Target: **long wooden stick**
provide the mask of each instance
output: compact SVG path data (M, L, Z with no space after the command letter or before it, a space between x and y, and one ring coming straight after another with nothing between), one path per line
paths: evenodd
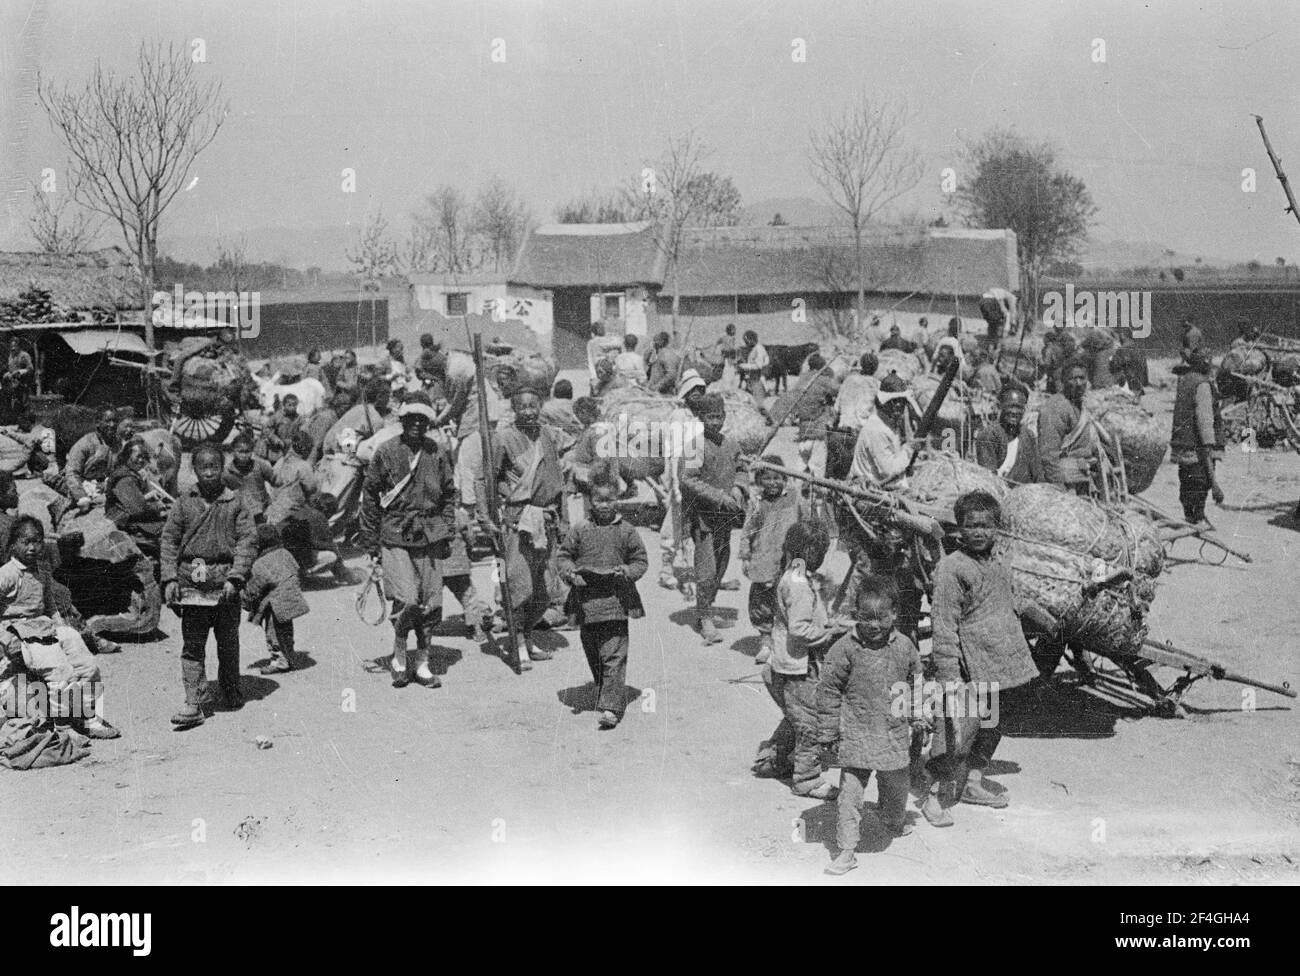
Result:
M506 624L509 644L507 662L518 673L531 668L531 640L526 630L523 634L523 648L520 643L520 635L514 612L509 574L507 536L508 529L503 525L493 461L493 447L488 412L488 400L486 390L486 375L481 333L474 333L472 339L481 446L483 456L482 463L485 508L494 527L494 541L498 556L499 575L502 593L502 606ZM464 325L469 333L467 318Z
M1300 210L1286 175L1282 169L1280 160L1274 152L1265 130L1262 116L1254 115L1255 119L1263 140L1266 151L1272 163L1277 178L1281 184L1288 202L1288 206L1285 212L1290 213L1300 222Z

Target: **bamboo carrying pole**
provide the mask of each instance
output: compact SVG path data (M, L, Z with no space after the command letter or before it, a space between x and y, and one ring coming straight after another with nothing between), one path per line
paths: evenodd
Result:
M1281 166L1281 162L1274 152L1265 130L1262 116L1254 115L1267 153L1273 166L1276 176L1283 188L1288 204L1285 213L1291 213L1300 223L1300 210L1286 175Z

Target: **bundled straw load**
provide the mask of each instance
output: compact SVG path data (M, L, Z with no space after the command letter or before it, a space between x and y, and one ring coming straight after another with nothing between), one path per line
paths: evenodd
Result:
M985 491L1001 502L1009 491L1006 482L995 473L951 453L940 453L917 461L908 480L906 494L918 501L943 510L952 520L952 510L958 497L972 491Z
M544 399L549 398L557 375L557 367L554 359L542 354L515 350L505 355L485 354L485 370L489 380L502 396L508 397L521 388L531 389ZM513 378L509 375L513 369Z
M677 402L673 398L652 393L637 387L615 389L601 397L602 419L616 423L621 415L626 415L628 422L662 422L668 420ZM752 396L741 391L726 391L722 394L726 407L726 418L723 433L739 442L743 452L754 453L762 449L768 438L770 429L767 417L757 406Z
M1019 486L1009 491L1002 503L1002 531L996 551L1011 567L1013 588L1018 604L1033 602L1053 616L1060 625L1060 636L1083 648L1108 656L1138 655L1147 633L1145 618L1155 594L1156 581L1164 566L1164 550L1154 526L1140 514L1113 509L1045 484Z
M903 381L910 384L921 374L922 366L920 361L915 354L895 349L888 349L879 352L878 357L879 364L875 375L878 379L882 380L892 372L897 374Z
M1153 482L1167 451L1171 433L1167 423L1146 411L1131 394L1117 388L1110 388L1085 394L1085 407L1105 430L1119 438L1126 474L1129 492L1136 494L1145 491Z

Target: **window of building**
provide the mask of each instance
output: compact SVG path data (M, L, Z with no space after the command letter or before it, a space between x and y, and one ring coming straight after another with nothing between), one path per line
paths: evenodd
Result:
M460 316L468 314L468 293L459 292L457 293L447 293L445 297L446 301L446 314L449 316Z
M760 311L760 298L756 295L742 295L737 297L736 309L738 314L758 314Z
M603 320L608 321L614 319L620 319L624 317L624 295L621 291L617 293L604 293L602 302Z

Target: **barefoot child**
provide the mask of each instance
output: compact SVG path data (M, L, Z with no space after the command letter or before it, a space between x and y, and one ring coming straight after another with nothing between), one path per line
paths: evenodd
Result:
M788 529L782 551L782 570L774 598L773 648L771 658L761 674L770 694L782 712L782 720L760 752L753 771L758 775L780 777L790 774L795 795L827 800L835 795L834 788L823 780L817 737L816 694L822 658L834 640L849 629L848 622L828 622L826 605L821 593L822 581L817 574L829 548L829 535L822 526L812 523L797 523Z
M722 642L714 621L714 601L730 560L730 535L742 522L748 496L738 468L739 444L721 433L726 419L725 403L721 395L707 394L702 398L699 415L703 428L696 457L684 460L680 480L684 514L695 549L696 597L699 630L706 645Z
M787 490L787 478L778 472L762 469L756 474L760 496L751 504L741 532L738 553L744 574L749 581L748 612L751 624L759 631L760 641L754 663L765 664L772 654L772 630L775 611L776 587L782 571L782 552L788 529L808 516L799 493ZM767 455L762 460L779 466L783 461L776 455Z
M294 620L310 611L303 596L299 579L299 565L282 543L279 531L274 525L257 525L257 544L259 553L242 594L243 605L249 612L249 621L264 626L270 660L259 669L261 674L270 675L292 671L295 646Z
M857 868L855 852L859 841L864 789L873 769L877 774L878 812L885 829L895 837L911 832L905 821L905 807L910 785L909 762L912 722L907 713L892 707L900 687L909 691L923 668L916 645L894 627L897 611L897 593L894 581L886 577L869 576L861 582L856 594L856 628L834 644L826 659L816 697L821 743L837 745L842 774L837 806L836 840L839 852L825 872L836 876Z
M209 632L216 632L219 686L226 708L237 709L243 702L239 687L239 591L250 572L256 551L255 524L241 494L223 484L224 453L219 445L204 442L193 451L193 466L198 484L180 495L172 507L162 530L160 572L165 602L174 608L182 622L181 668L186 702L172 717L172 723L183 730L204 723L203 705L207 702L206 647Z
M600 729L613 729L621 719L625 706L625 676L629 642L628 619L645 616L634 582L648 570L648 555L637 530L622 520L616 510L617 486L606 478L591 482L591 519L571 527L558 555L559 575L571 586L570 604L576 605L582 644L595 682Z
M953 509L959 532L959 549L941 559L935 573L932 603L934 679L942 684L974 681L981 692L996 696L999 721L1023 706L1030 681L1039 676L1015 611L1009 568L992 554L1000 519L1000 506L990 494L975 490L959 497ZM928 768L935 781L921 811L933 826L949 826L953 822L943 800L952 795L969 804L1001 808L1009 804L1004 792L989 790L983 776L1002 735L996 727L980 728L971 742L965 764L969 771L965 777L952 749L930 761Z

